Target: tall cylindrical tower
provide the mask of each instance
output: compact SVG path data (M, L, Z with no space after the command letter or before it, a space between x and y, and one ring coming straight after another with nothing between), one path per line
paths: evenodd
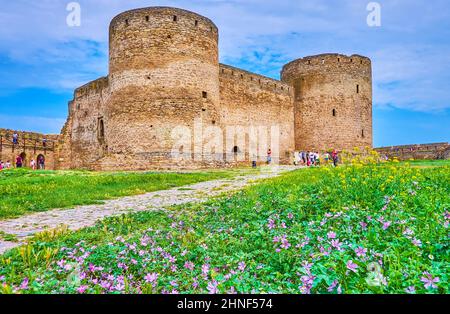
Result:
M113 19L110 25L110 98L106 101L104 121L105 137L109 154L116 154L132 156L136 158L150 159L154 156L168 154L172 148L171 130L180 125L192 127L195 118L201 117L205 121L219 123L218 107L219 99L218 29L211 20L195 13L180 9L164 7L151 7L124 12Z
M336 54L324 54L295 60L284 66L281 74L282 80L293 86L295 91L294 105L295 115L295 136L296 150L302 151L304 150L351 149L355 147L372 147L372 80L371 59L358 55L348 56Z

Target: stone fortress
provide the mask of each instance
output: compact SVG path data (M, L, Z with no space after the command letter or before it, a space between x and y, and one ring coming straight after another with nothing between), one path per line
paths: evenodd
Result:
M109 75L91 82L75 90L73 100L69 102L69 115L54 149L54 169L84 168L98 170L124 170L213 167L231 166L240 162L248 162L253 158L248 151L252 127L263 127L279 134L279 139L274 151L274 158L283 163L291 163L294 151L317 151L351 149L355 147L372 147L372 72L370 59L359 55L325 54L297 59L285 65L281 72L281 81L219 63L218 39L220 31L210 19L186 10L166 7L150 7L121 13L112 20L109 30ZM171 131L181 125L195 130L195 119L203 121L198 132L204 132L206 127L215 126L224 130L223 153L235 155L221 162L195 157L215 154L200 148L206 143L193 141L191 147L177 147ZM189 152L187 159L173 161L171 153L175 148ZM230 126L239 126L241 140L225 131ZM258 149L260 153L272 144L263 142ZM259 155L261 162L267 157Z

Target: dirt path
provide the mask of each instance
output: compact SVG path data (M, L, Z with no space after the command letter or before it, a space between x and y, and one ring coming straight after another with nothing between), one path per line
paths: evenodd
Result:
M223 179L203 182L187 186L179 187L168 190L162 190L135 196L125 197L113 200L108 200L100 205L90 205L78 206L71 209L58 209L32 214L9 220L0 221L0 233L17 236L18 242L11 242L0 239L0 254L12 248L19 246L25 242L26 238L43 231L56 228L65 225L71 230L75 230L90 226L95 225L96 221L106 217L126 213L143 211L160 210L169 206L189 203L194 202L204 202L209 198L228 191L235 191L241 189L256 180L274 177L284 172L293 170L298 168L286 166L273 167L270 171L263 171L253 174L240 176L229 179Z

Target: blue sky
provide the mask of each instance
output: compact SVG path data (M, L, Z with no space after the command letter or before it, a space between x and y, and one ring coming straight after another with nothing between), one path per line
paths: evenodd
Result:
M70 27L66 23L68 0L13 1L0 0L0 127L59 134L67 115L67 103L72 97L74 88L106 74L108 70L108 25L112 17L127 9L158 5L179 7L197 12L210 18L218 25L220 32L220 61L232 65L279 79L280 68L287 62L302 56L331 52L362 54L371 58L373 63L374 97L374 146L449 141L450 129L450 3L446 0L380 0L382 18L380 27L368 27L366 6L371 1L363 0L184 0L174 1L114 0L79 0L81 7L81 27Z

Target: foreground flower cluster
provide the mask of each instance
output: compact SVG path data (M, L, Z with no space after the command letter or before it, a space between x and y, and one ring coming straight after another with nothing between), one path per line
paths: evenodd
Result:
M450 171L449 167L420 169L403 166L372 166L347 167L339 169L317 169L301 170L250 188L233 196L211 201L205 205L177 208L169 212L141 213L108 219L99 223L96 227L58 237L49 241L38 240L24 248L13 251L1 259L0 284L3 293L313 293L448 293L448 283L450 202L448 181Z

